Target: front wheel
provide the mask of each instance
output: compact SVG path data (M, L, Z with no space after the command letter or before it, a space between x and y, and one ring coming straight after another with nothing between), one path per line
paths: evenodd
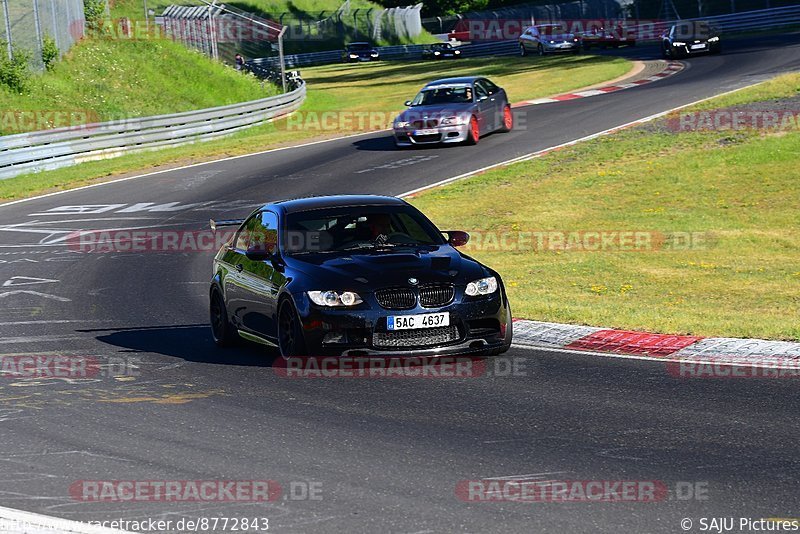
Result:
M502 122L500 130L502 132L508 132L512 130L513 126L513 114L510 105L506 104L503 110Z
M210 301L210 322L214 341L217 346L222 347L226 347L234 345L238 339L237 331L228 319L227 311L224 300L219 290L212 290Z
M520 44L519 47L520 52L520 56L523 57L527 56L527 50L524 45L525 44Z
M545 54L544 48L540 43L537 47L537 52L540 57L543 57Z
M466 144L471 145L475 145L478 143L480 136L480 132L478 122L475 116L472 116L469 123L469 128L467 136Z
M305 355L305 344L299 319L293 306L289 300L285 300L282 304L279 310L278 329L278 337L280 354L285 358Z

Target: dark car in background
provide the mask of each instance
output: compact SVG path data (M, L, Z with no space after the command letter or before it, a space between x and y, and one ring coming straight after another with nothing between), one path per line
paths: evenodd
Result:
M677 58L708 53L714 54L721 52L721 43L719 31L707 22L701 21L688 21L671 26L662 36L661 48L663 57L668 58Z
M425 47L422 52L422 59L457 59L461 57L461 51L456 47L449 43L437 43Z
M459 143L476 144L482 136L495 131L509 132L513 127L513 117L506 92L488 79L481 77L460 77L436 80L428 84L418 93L414 99L405 103L408 108L395 119L393 126L395 142L398 147L406 147L425 144L450 143Z
M559 24L542 24L529 27L524 30L518 40L519 50L521 56L526 56L531 53L535 53L541 56L554 53L580 53L581 49L581 39L573 33L568 32Z
M621 46L635 46L636 42L634 31L619 25L613 28L604 28L606 27L595 28L580 35L580 39L583 45L583 49L588 51L592 48L617 48Z
M346 45L345 49L342 54L342 62L361 62L376 61L380 60L380 55L378 50L374 46L367 42L356 42Z
M215 343L226 346L240 337L278 347L283 356L309 356L412 355L416 357L469 354L492 355L507 351L512 341L511 313L501 275L456 249L468 242L468 233L457 231L442 232L416 208L395 197L367 196L330 196L274 202L257 209L246 220L213 222L211 226L240 224L239 229L214 257L210 296L210 319Z

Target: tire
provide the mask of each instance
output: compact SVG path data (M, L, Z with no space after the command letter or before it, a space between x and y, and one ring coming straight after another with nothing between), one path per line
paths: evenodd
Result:
M520 55L521 57L525 57L528 55L527 50L524 45L525 44L520 43L519 47L520 51Z
M285 299L280 305L278 315L278 344L281 356L285 358L296 356L306 356L306 349L299 318L294 307L289 299Z
M667 47L666 47L662 45L662 57L665 59L669 59L671 55Z
M213 339L216 345L220 347L228 347L234 345L240 339L235 328L230 322L228 318L227 311L223 297L218 289L212 289L210 297L210 321Z
M499 131L504 133L509 132L513 129L513 115L511 110L510 105L506 104L504 108L501 126L499 129Z
M513 324L512 315L509 307L507 315L507 324L506 335L503 346L491 350L488 354L490 356L496 356L502 354L506 352L510 349L512 343L513 337Z
M479 128L478 123L476 117L472 116L469 123L469 128L467 137L466 142L467 145L475 145L479 142L480 136Z
M537 47L537 52L540 57L544 57L545 55L544 47L540 44Z

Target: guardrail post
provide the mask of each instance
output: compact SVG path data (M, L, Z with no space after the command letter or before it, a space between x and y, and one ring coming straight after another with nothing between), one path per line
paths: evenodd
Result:
M38 0L32 0L34 22L36 37L38 48L38 58L36 58L36 64L42 60L43 38L40 18L39 15L40 14Z
M3 8L5 25L5 29L7 49L8 59L11 60L13 56L12 41L11 28L9 11L8 4L8 0L2 0L3 4Z
M283 37L287 27L282 25L278 38L279 56L280 66L281 78L283 93L287 92L286 76L285 71L285 63L283 41Z

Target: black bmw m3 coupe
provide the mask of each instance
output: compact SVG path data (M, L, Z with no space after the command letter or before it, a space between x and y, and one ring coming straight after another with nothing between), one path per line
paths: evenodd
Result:
M441 231L419 211L399 198L377 196L328 196L276 202L260 207L246 219L215 222L211 226L238 225L238 229L215 256L210 292L210 314L213 336L219 346L227 345L242 337L278 347L282 356L303 356L412 355L416 357L469 354L492 355L507 351L512 341L511 312L500 275L455 248L466 244L470 236L462 231Z

